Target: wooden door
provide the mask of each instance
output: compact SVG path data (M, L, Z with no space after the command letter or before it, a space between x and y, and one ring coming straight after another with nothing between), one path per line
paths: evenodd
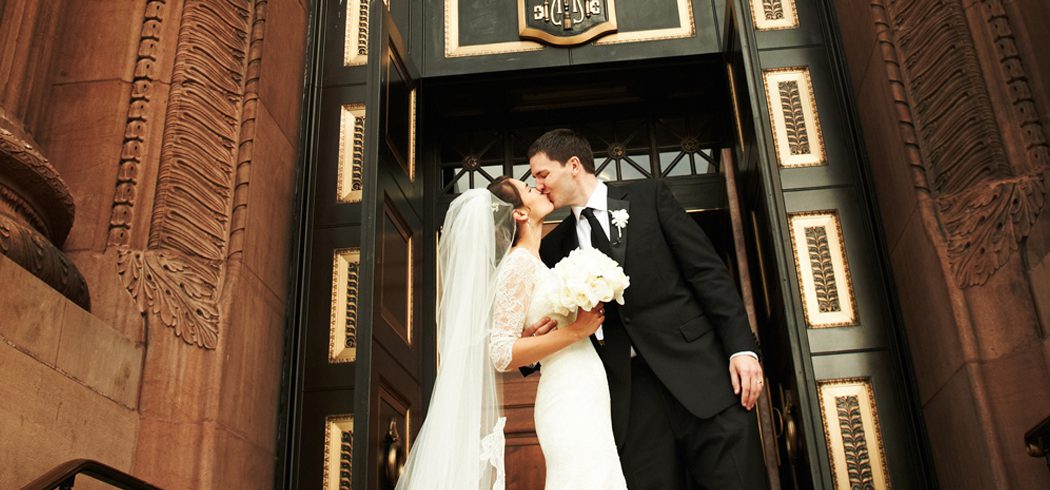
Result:
M754 313L763 345L771 425L778 446L766 461L776 460L780 482L784 488L879 488L924 486L922 441L916 425L904 357L896 329L877 224L873 222L861 149L834 30L827 22L824 1L798 0L770 3L751 0L728 1L724 51L737 132L733 148L741 206L740 221L743 236L752 238L745 248L755 286Z
M411 436L420 423L423 346L420 340L420 275L422 228L420 192L416 181L418 84L419 72L409 55L402 35L385 1L372 1L369 21L367 94L362 176L362 230L359 301L358 352L354 409L356 413L354 459L355 488L375 490L393 488L412 441Z

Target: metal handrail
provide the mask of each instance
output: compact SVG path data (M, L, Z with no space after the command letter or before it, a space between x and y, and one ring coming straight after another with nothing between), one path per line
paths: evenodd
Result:
M81 474L122 489L129 490L160 490L160 488L112 467L93 460L83 459L79 459L66 462L57 466L40 477L24 486L20 490L51 490L58 489L65 490L73 488L76 476Z

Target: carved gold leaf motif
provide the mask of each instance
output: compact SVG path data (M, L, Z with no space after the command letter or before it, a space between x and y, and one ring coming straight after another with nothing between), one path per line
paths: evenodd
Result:
M845 453L850 486L850 490L874 490L874 481L864 429L860 405L858 397L854 395L835 397L839 422Z
M340 433L339 474L339 490L352 490L352 458L353 436L352 431L346 430L341 430Z
M344 66L364 66L367 62L369 24L368 26L369 0L351 0L347 2L344 38Z
M892 484L886 457L886 450L880 423L878 406L871 380L868 376L836 379L825 379L817 381L823 430L828 452L833 488L838 489L858 490L891 489Z
M784 81L777 84L780 92L781 102L786 124L788 142L792 155L802 155L810 153L809 143L804 112L799 93L798 81Z
M768 31L794 29L800 26L797 8L796 0L749 0L751 12L752 21L757 31Z
M355 248L333 250L329 338L329 362L343 363L356 361L360 259L360 249Z
M796 168L820 166L828 164L822 133L817 102L809 66L769 68L763 70L764 89L770 125L778 163L781 168Z
M764 13L766 20L779 20L784 18L783 8L781 0L762 0Z
M337 201L344 203L356 203L361 202L363 195L363 167L366 113L364 104L350 104L342 106L340 120L337 171Z
M346 299L345 313L346 315L346 330L344 344L346 348L356 348L357 342L357 325L358 317L357 304L359 281L359 262L348 262L347 269Z
M806 325L810 328L823 328L853 326L858 324L859 319L840 216L836 210L794 212L788 215L791 243Z
M832 258L828 241L827 231L825 227L805 227L805 234L807 242L819 309L821 313L840 311L838 291L835 279Z
M326 490L351 490L353 486L353 461L352 454L354 441L353 422L353 415L326 416L325 426L324 472L322 484L322 488Z
M362 191L363 187L363 165L365 132L365 120L364 116L359 116L355 118L355 124L353 144L352 161L353 176L351 189L356 192Z

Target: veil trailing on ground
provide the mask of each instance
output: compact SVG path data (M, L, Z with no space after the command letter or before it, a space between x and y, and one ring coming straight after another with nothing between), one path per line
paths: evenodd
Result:
M425 421L414 443L396 489L500 490L504 488L503 454L504 450L503 423L496 373L489 356L489 335L492 324L492 306L495 289L497 266L511 246L515 229L511 215L512 207L483 188L464 192L452 202L446 215L439 246L439 268L440 292L438 320L439 368Z

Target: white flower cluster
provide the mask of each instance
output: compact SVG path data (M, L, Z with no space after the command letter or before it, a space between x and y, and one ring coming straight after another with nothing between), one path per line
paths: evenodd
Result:
M599 302L615 301L620 304L624 304L623 292L630 284L629 278L617 262L597 249L576 249L554 266L553 271L558 284L545 290L545 294L540 298L545 308L561 326L573 319L578 308L583 308L588 311Z

